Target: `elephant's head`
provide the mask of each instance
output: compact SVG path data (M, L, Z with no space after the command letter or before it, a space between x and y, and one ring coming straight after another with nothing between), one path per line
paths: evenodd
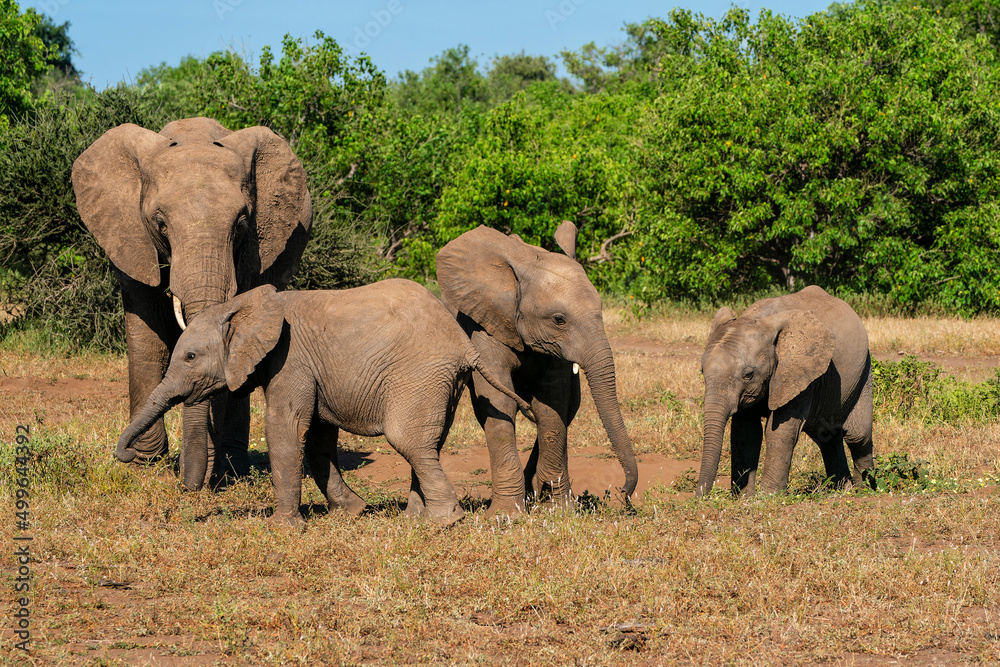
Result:
M178 320L181 325L209 305L226 301L243 288L265 282L286 284L307 238L312 214L305 172L287 144L267 128L255 126L232 133L212 119L196 118L171 122L159 134L128 123L107 131L75 161L72 177L80 215L119 271L138 282L154 287L161 285L163 265L170 264L169 287L179 306ZM284 253L291 260L277 263L283 276L271 276L266 273Z
M733 414L766 401L767 411L778 410L806 390L811 383L827 371L833 355L833 334L809 311L787 311L766 313L755 317L736 317L733 310L723 307L714 316L702 362L702 372L705 379L703 456L696 494L703 497L711 491L717 473L726 424Z
M285 320L281 302L273 285L263 285L224 303L211 306L203 311L181 335L173 351L165 377L120 437L115 454L120 461L131 462L137 453L131 447L135 440L174 405L183 401L187 406L200 403L225 390L236 391L254 386L247 382L257 366L277 344L281 336ZM182 471L185 487L198 489L207 469L207 456L199 459L188 459L188 466L195 469Z
M564 223L555 237L566 255L547 251L485 226L467 232L444 247L437 255L437 275L444 302L473 320L494 338L515 351L531 350L576 363L584 371L599 414L626 475L624 490L630 496L637 484L637 470L633 449L618 406L613 356L604 328L600 297L580 264L574 259L575 229L570 223Z

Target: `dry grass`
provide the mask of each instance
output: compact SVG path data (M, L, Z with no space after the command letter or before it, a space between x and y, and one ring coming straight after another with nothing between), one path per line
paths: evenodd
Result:
M593 513L543 511L511 521L487 521L479 511L448 530L401 517L393 494L379 488L357 488L376 508L358 520L326 512L311 481L303 487L311 512L303 531L280 528L265 520L272 502L269 477L263 473L216 493L182 493L167 465L147 471L113 463L111 448L125 422L124 360L118 357L55 358L4 349L0 367L5 376L37 378L34 390L0 393L0 424L9 440L17 422L33 425L32 550L32 664L140 664L171 659L173 664L675 664L872 664L905 657L906 664L1000 662L1000 501L994 479L1000 475L1000 426L993 424L938 425L892 420L876 425L879 453L899 452L923 459L942 487L882 494L821 491L734 502L722 491L700 502L668 489L654 489L638 500L634 515L603 506ZM617 356L621 402L638 451L669 455L697 465L700 443L698 356L708 325L707 315L638 322L610 313L609 328L616 339L631 341ZM872 344L937 354L994 355L1000 338L995 321L871 320ZM816 447L804 439L796 453L792 488L807 491L822 466ZM571 433L574 444L605 445L599 421L587 397ZM447 447L481 447L481 433L464 401ZM8 622L0 649L2 664L30 664L13 644ZM261 401L255 395L251 437L263 448ZM14 558L8 554L4 567L11 610ZM12 518L10 466L0 475ZM350 436L344 447L387 446ZM180 421L171 415L167 425L176 443ZM5 544L12 545L13 518L3 528ZM130 584L125 590L99 585L102 580ZM531 429L521 429L521 446L531 445ZM918 349L923 326L931 343Z

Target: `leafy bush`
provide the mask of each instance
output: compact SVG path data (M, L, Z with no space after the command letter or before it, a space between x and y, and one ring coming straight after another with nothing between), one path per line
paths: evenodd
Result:
M898 420L918 420L926 424L976 422L994 421L1000 417L1000 369L993 377L982 383L971 383L942 373L939 367L930 362L920 361L910 355L897 362L884 362L873 359L873 396L876 419L894 418Z
M109 129L126 122L155 128L166 123L142 108L140 95L133 89L121 86L80 98L71 91L52 95L38 104L32 120L10 126L2 135L8 149L0 153L0 298L25 315L5 328L37 325L62 338L73 348L88 346L108 350L124 349L124 319L116 282L108 258L79 219L71 183L72 163L87 147Z
M898 453L894 452L884 456L876 456L873 474L876 481L876 490L880 492L894 491L906 488L928 488L930 478L927 468L928 462L922 459L916 458L911 459L908 453Z

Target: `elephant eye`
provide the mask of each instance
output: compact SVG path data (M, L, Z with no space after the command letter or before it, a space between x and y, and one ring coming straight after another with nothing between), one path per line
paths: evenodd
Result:
M552 317L557 325L564 325L566 321L564 316L561 314L557 314Z
M743 379L747 381L751 380L752 379L754 375L754 370L751 368L749 368L744 370L743 375Z
M192 351L190 351L186 353L185 358L187 361L193 361L196 357L196 353Z
M166 236L167 232L167 227L166 222L164 218L161 213L156 213L153 217L153 221L156 225L159 232L165 236Z
M234 246L238 247L241 245L245 237L248 224L246 212L243 212L239 217L235 226L234 237Z

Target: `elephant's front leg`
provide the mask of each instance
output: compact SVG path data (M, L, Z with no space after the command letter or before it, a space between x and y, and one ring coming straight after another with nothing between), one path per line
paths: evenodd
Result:
M533 395L532 408L537 418L537 437L531 459L525 471L525 481L540 501L565 502L572 498L571 483L568 470L567 435L573 376L570 363L554 359L538 376L532 390Z
M306 453L313 477L320 490L326 498L331 509L339 509L355 516L360 515L366 507L366 503L347 486L342 477L338 467L337 447L339 428L321 421L314 415L306 440Z
M512 514L524 511L526 494L524 474L518 454L514 421L516 403L491 386L478 373L474 373L470 389L471 398L475 414L484 431L490 459L492 494L487 516L491 517L497 514ZM507 375L500 380L509 383L511 378Z
M731 489L734 496L747 497L754 495L756 488L756 479L763 435L762 416L758 410L749 409L734 413L731 422Z
M281 396L271 399L271 387L269 391L265 430L271 467L275 502L275 508L272 520L285 522L294 525L302 520L300 509L301 496L303 453L305 449L312 414L311 410L300 410L297 405L290 404Z
M782 491L787 487L793 453L813 401L813 388L811 387L768 416L765 434L766 450L764 468L761 483L761 490L766 493L774 493Z
M130 421L140 412L149 396L162 380L169 362L170 351L180 333L179 328L173 320L168 301L163 292L134 281L119 273L125 316L128 368ZM170 451L163 419L159 419L132 446L138 453L136 461L154 461L166 455Z
M220 478L226 475L241 477L249 475L249 458L250 396L238 397L227 392L220 399L225 401L224 418L219 439L219 454L216 458L215 475Z

